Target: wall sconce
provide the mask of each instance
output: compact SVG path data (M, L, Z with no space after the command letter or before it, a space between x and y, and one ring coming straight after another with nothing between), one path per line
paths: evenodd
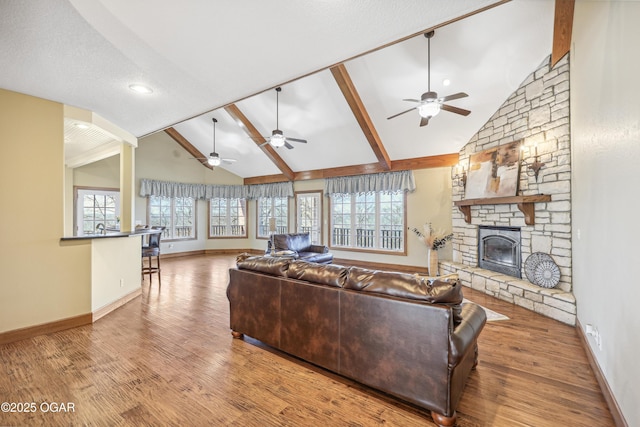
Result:
M522 145L521 149L523 158L521 162L522 166L527 167L526 171L527 175L531 176L535 176L536 182L538 181L539 172L542 167L547 164L545 162L541 162L541 157L538 153L538 147L536 142L534 145L534 154L532 158L530 157L528 161L524 158L525 150L528 148ZM552 159L552 155L553 154L549 153L549 161L553 160Z
M456 186L464 188L466 187L467 175L464 164L462 162L452 167L451 174L452 182L452 186Z

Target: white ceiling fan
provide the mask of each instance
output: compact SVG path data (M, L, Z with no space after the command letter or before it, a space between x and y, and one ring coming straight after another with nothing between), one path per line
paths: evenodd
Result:
M303 139L293 138L289 137L285 137L283 133L279 128L279 94L281 90L281 87L275 88L276 92L276 129L273 130L271 135L266 142L260 145L261 146L266 145L267 143L271 144L275 148L279 148L283 146L289 149L295 148L288 142L307 143L307 141Z
M193 158L202 161L206 161L206 163L213 167L219 166L223 163L227 164L231 164L237 161L236 159L228 158L220 158L219 154L216 151L216 127L217 119L212 117L213 127L213 150L207 158Z
M420 126L426 126L431 118L435 116L442 110L465 116L469 115L471 111L464 109L444 104L445 102L469 96L465 93L461 92L439 98L436 92L431 91L430 84L430 41L434 34L434 30L424 34L428 41L428 90L421 95L420 99L403 99L403 101L411 102L419 104L414 107L391 116L387 118L388 120L399 116L415 109L417 109L421 117Z

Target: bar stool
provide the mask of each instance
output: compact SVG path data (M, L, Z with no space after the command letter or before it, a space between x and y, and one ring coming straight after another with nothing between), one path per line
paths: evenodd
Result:
M148 244L142 246L142 277L144 280L144 275L148 273L149 277L150 285L152 284L152 275L157 272L159 284L161 286L160 249L160 242L163 231L166 227L155 226L150 228L157 231L149 235L148 240ZM154 267L152 260L154 256L156 260L156 264ZM146 267L144 260L146 257L148 261Z

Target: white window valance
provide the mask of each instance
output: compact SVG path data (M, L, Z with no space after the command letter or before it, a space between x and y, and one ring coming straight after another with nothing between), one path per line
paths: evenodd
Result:
M347 177L326 178L325 183L325 195L337 194L351 194L371 192L393 192L398 191L411 192L415 191L415 183L413 171L402 171L372 174L359 175Z
M214 198L233 198L256 199L260 197L294 197L293 182L287 182L251 185L221 185L193 184L163 181L144 179L140 179L140 197L154 196L175 198L176 197L188 197L196 199L208 200Z

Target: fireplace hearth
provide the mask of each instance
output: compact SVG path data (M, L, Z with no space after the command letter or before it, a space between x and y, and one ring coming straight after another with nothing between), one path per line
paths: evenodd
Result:
M521 278L521 233L520 228L511 227L479 226L478 233L478 267L489 270L498 272L509 275L514 277Z

